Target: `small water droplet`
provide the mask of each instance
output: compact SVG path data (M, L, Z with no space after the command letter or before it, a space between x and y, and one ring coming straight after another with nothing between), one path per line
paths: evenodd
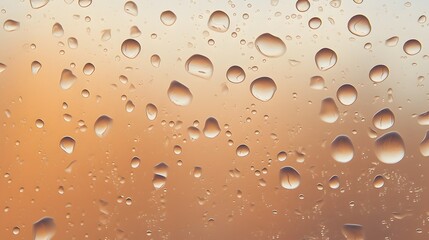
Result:
M12 233L15 235L18 235L20 232L20 228L19 227L15 227L12 229Z
M322 22L320 18L316 17L314 17L310 19L308 23L308 26L312 29L317 29L321 26Z
M111 39L111 31L110 29L106 29L102 31L101 34L101 40L103 41L107 41Z
M83 72L84 74L90 76L88 75L92 75L92 74L95 70L95 66L91 63L86 63L83 68Z
M135 109L135 107L134 103L130 100L128 100L125 107L126 111L130 113L131 112Z
M395 117L392 111L388 108L384 108L376 113L373 117L372 121L374 126L379 129L384 130L389 128L392 127L395 121Z
M172 102L177 105L182 106L186 106L190 104L192 100L193 96L189 89L184 85L177 81L172 81L168 89L167 93L170 100Z
M312 78L311 76L310 82L310 86L311 88L316 90L320 90L324 89L325 85L325 81L323 77L319 76L313 76Z
M55 23L52 28L52 35L56 37L62 37L64 34L64 30L61 24L59 23Z
M244 71L241 67L237 66L231 66L227 71L226 76L229 81L233 83L240 83L244 81L246 76L246 75Z
M395 132L390 132L385 134L378 138L375 142L375 154L380 161L387 164L394 164L402 160L405 155L405 145L403 140L399 133Z
M418 19L418 23L425 23L427 19L428 18L424 15L421 15Z
M284 167L280 169L280 175L279 173L280 179L280 183L283 188L288 189L295 189L299 186L301 181L301 177L299 173L292 167Z
M411 39L404 43L403 48L404 52L409 55L415 55L421 51L421 44L418 40L414 39Z
M112 126L113 122L113 119L106 115L102 115L96 120L94 126L94 130L96 135L101 138L106 136L110 130Z
M250 86L250 90L253 96L257 99L264 102L268 101L273 98L274 95L277 89L277 87L275 83L271 78L267 77L260 77L252 82Z
M19 22L14 20L9 19L4 22L3 27L5 31L10 32L18 30L20 28L20 24Z
M338 189L340 185L339 177L335 175L334 175L329 179L328 184L331 189Z
M198 54L196 54L192 56L186 61L185 67L187 72L193 75L207 79L211 78L211 77L213 73L213 65L209 58L206 57Z
M139 157L136 156L132 158L131 161L131 167L134 168L134 169L139 167L141 161Z
M121 46L121 50L124 56L128 58L133 59L138 56L141 50L141 48L140 43L133 39L128 39L124 41Z
M81 7L85 8L91 5L92 4L92 0L79 0L78 3Z
M65 152L69 154L72 154L74 150L76 142L75 141L72 137L66 136L62 138L60 142L60 148Z
M286 46L284 42L279 38L275 36L268 33L264 33L256 38L255 43L256 47L261 54L268 57L279 57L283 55L286 51Z
M351 33L357 36L363 37L368 35L371 31L371 25L367 17L363 15L355 15L349 20L348 24L348 28Z
M161 13L160 18L161 21L164 25L169 26L173 25L177 19L177 18L174 12L170 11L165 11Z
M44 126L44 121L41 119L37 119L35 122L36 127L39 128L43 128Z
M395 36L394 36L392 37L391 37L386 40L385 41L385 45L389 47L393 47L396 46L399 40L399 37Z
M160 66L161 60L160 56L155 54L151 56L151 60L150 60L153 67L159 68L158 67Z
M354 156L354 147L349 137L345 135L338 135L331 144L331 155L333 159L340 163L346 163L352 160Z
M71 70L65 69L62 72L60 79L60 87L64 90L70 89L77 79L77 77L73 74Z
M37 61L33 61L31 64L31 70L33 75L37 74L40 70L42 67L41 63Z
M192 141L193 141L197 140L200 136L200 132L198 128L191 126L193 127L189 127L187 130L189 137Z
M221 32L225 32L229 29L230 21L229 17L225 12L221 11L214 11L210 16L208 22L208 27L214 31Z
M357 91L353 85L349 84L343 84L337 91L337 98L342 104L347 106L352 104L356 101L357 97L358 96Z
M146 114L148 119L151 120L155 120L157 116L158 112L158 111L157 107L153 104L149 103L148 105L147 103L146 110Z
M214 138L219 135L219 134L221 130L217 120L215 118L211 117L209 117L205 122L205 127L204 125L203 131L204 135L209 138Z
M248 155L249 155L250 151L249 147L247 145L241 144L243 145L239 145L236 150L236 155L240 157L244 157Z
M322 100L321 105L321 109L319 113L321 120L327 123L332 123L336 122L339 117L339 111L337 106L335 102L332 98L326 98Z
M283 151L282 151L278 153L277 156L278 161L285 161L287 158L287 153Z
M373 82L378 83L382 82L383 81L388 77L389 73L389 69L384 65L376 65L371 69L369 73L369 77Z
M74 49L78 48L78 40L76 38L72 37L71 37L69 38L68 39L68 44L69 48Z
M332 50L328 48L323 48L316 53L315 57L315 61L317 66L321 71L325 71L331 68L335 65L337 61L337 57L336 53Z
M194 167L193 172L193 176L196 178L200 178L202 175L202 168L200 167Z
M377 175L373 180L373 186L378 189L379 188L383 187L385 182L384 179L385 178L381 175Z

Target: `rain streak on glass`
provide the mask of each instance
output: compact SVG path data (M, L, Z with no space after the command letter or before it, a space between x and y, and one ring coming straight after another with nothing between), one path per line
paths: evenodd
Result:
M203 78L207 79L211 78L211 77L213 73L213 65L209 58L206 57L198 54L196 54L192 56L186 61L185 67L187 72L193 75Z
M362 37L367 36L371 31L371 25L367 17L363 15L355 15L349 20L348 24L348 28L351 33L357 36Z
M208 22L208 26L211 30L219 32L226 32L229 28L230 24L230 20L228 15L225 12L221 11L214 11L210 16Z
M352 104L356 101L357 97L358 96L357 91L353 85L349 84L343 84L337 91L337 99L338 99L340 103L347 106Z
M397 163L403 159L405 155L405 145L403 140L399 133L395 132L389 132L376 139L375 144L375 151L374 149L375 154L380 161L387 164L393 164Z
M174 12L168 10L161 13L160 18L161 21L164 25L169 26L173 25L176 22L177 18Z
M124 41L121 46L121 50L124 56L125 56L128 58L132 59L136 58L139 54L141 50L141 48L140 43L133 39L128 39Z
M382 109L375 114L372 119L373 125L377 128L381 130L384 130L389 128L393 126L395 121L395 117L393 112L388 108L383 108L385 109Z
M369 73L369 77L373 82L378 83L379 83L385 80L389 75L389 70L387 66L383 65L376 65L371 69Z
M267 77L260 77L253 81L250 86L250 90L253 96L257 99L261 101L266 102L273 98L274 95L277 89L277 87L275 83L271 78Z
M76 142L75 141L72 137L66 136L60 140L60 144L59 145L62 150L68 154L72 154L74 150Z
M232 83L240 83L244 81L246 77L246 75L244 71L241 67L237 66L231 66L227 71L226 76L228 80Z
M112 118L106 115L102 115L95 121L94 126L94 130L96 135L101 138L106 136L110 130L112 126L113 122Z
M205 122L205 127L204 125L203 131L204 135L208 138L214 138L219 135L219 134L221 130L217 120L215 118L211 117L209 117Z
M264 33L256 38L255 43L256 47L261 54L268 57L279 57L283 55L286 51L286 46L284 42L278 37L275 36L268 33Z
M298 188L301 182L301 177L299 173L292 167L284 167L280 169L279 177L281 186L286 189L294 189Z
M239 145L236 150L236 152L237 156L242 157L243 157L247 156L250 152L250 150L248 146L243 144L241 145Z
M56 232L56 225L54 219L50 217L44 217L33 224L33 226L34 240L48 240L52 239Z
M352 142L348 136L344 135L338 135L331 144L331 155L335 161L336 161L340 163L346 163L352 160L354 156L354 147Z
M412 39L404 43L403 48L404 52L409 55L415 55L421 51L421 44L418 40Z
M348 240L365 240L363 226L359 224L344 224L342 228L342 233L344 237Z
M328 48L323 48L316 53L315 57L315 61L317 66L319 70L324 71L325 71L331 68L336 64L337 60L337 54L332 50Z
M328 123L332 123L336 122L339 117L339 111L337 106L335 102L332 98L326 98L322 100L319 115L320 119L324 122Z
M167 91L167 94L171 102L177 105L182 106L186 106L190 104L193 98L193 96L189 89L184 85L177 81L172 81Z

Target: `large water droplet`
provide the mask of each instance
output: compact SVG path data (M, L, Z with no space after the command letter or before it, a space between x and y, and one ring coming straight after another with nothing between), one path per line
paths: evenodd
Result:
M164 25L169 26L173 25L175 22L177 18L174 12L170 11L165 11L161 13L160 18L161 21Z
M297 10L301 12L306 12L310 7L310 2L307 0L298 0L295 5Z
M65 152L69 154L72 154L74 150L75 146L75 141L72 137L66 136L60 140L60 144L59 144L61 149Z
M95 70L95 66L91 63L86 63L83 68L83 72L84 74L90 76L88 75L92 75L92 74Z
M213 65L209 58L206 57L198 54L196 54L192 56L186 61L185 67L187 72L193 75L207 79L208 79L212 76L213 72Z
M352 160L354 156L354 147L351 140L350 140L348 136L344 135L338 135L331 144L331 156L338 162L342 163L346 163Z
M337 61L337 57L336 53L332 50L328 48L323 48L316 53L315 57L315 61L317 66L321 71L325 71L331 68L335 65Z
M244 157L248 155L250 152L250 150L248 146L243 144L241 145L239 145L236 150L236 155L240 157Z
M64 90L66 90L72 87L72 86L75 82L77 79L77 77L73 74L71 70L65 69L62 72L60 79L60 87Z
M339 117L339 111L337 106L335 102L332 98L326 98L322 100L321 105L321 109L319 115L322 121L326 122L327 123L332 123L336 122Z
M141 48L140 43L133 39L127 39L122 43L121 50L124 56L125 56L128 58L133 59L136 57L137 57L141 50Z
M301 181L301 177L299 173L292 167L284 167L280 169L280 173L279 175L280 179L280 183L283 188L288 189L295 189L299 186Z
M131 161L131 167L134 168L138 168L139 166L141 161L139 157L136 156L132 158Z
M155 120L157 116L158 112L158 111L157 107L153 104L149 103L148 105L147 103L146 110L146 114L148 119L151 120Z
M127 1L124 5L124 11L129 14L133 16L137 16L138 14L138 8L135 2L131 1Z
M379 188L383 187L385 182L384 179L385 178L381 175L377 175L373 180L373 186L378 189Z
M9 19L4 22L3 27L5 31L10 32L18 30L20 27L20 23L18 21L14 21L14 20Z
M384 108L376 113L373 117L372 121L374 126L379 129L384 130L389 128L392 127L395 121L395 117L393 113L390 109L386 108Z
M260 51L259 52L265 56L270 57L279 57L283 55L286 51L286 46L283 41L279 38L275 36L268 33L263 33L265 34L260 35L255 41L256 48Z
M396 132L390 132L385 134L378 138L375 142L375 153L378 159L382 162L388 164L394 164L402 160L405 155L405 145L401 136Z
M31 70L33 75L34 73L34 75L38 73L42 67L41 63L37 61L33 61L31 64Z
M226 76L229 81L233 83L239 83L245 80L246 75L244 71L241 67L237 66L231 66L227 71Z
M383 81L388 77L389 73L389 69L384 65L376 65L371 69L369 73L369 77L373 82L378 83Z
M182 106L186 106L190 104L192 100L193 96L189 89L184 85L177 81L172 81L168 89L167 93L170 100L172 102L177 105Z
M340 185L339 177L335 175L333 176L329 179L328 184L331 189L338 189Z
M364 235L363 226L358 224L344 224L342 230L342 232L344 236L347 240L364 240Z
M364 37L362 36L367 36L371 31L371 25L368 19L363 15L355 15L349 20L348 24L348 28L351 33L357 36Z
M429 131L427 131L425 136L421 142L419 146L420 153L424 156L427 157L429 156Z
M203 131L204 135L209 138L214 138L219 135L219 134L221 130L217 120L215 118L211 117L209 117L205 122L205 127L204 125Z
M250 90L253 96L259 100L263 101L264 102L269 101L274 95L277 89L277 87L275 83L271 78L267 77L260 77L252 82L250 86Z
M219 32L226 32L228 29L230 24L230 20L228 15L225 12L221 11L214 11L210 16L208 22L208 27L213 30Z
M101 138L106 136L110 130L112 126L113 122L112 118L106 115L102 115L96 120L94 126L94 130L96 135Z
M64 30L61 24L59 23L55 23L52 28L52 35L56 37L62 37L64 34Z
M418 40L414 39L411 39L404 43L403 48L404 52L409 55L414 55L420 52L421 50L421 44Z
M337 97L341 104L342 103L344 105L349 105L353 104L356 100L358 95L357 92L357 91L353 85L349 84L343 84L337 91Z
M46 5L47 3L48 5L49 0L30 0L30 4L33 9L37 9L42 7Z
M56 232L56 225L53 218L49 217L44 217L38 221L33 224L34 240L48 240L52 239Z

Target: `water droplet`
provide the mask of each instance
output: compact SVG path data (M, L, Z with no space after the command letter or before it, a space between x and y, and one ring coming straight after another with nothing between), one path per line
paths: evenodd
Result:
M331 189L338 189L340 185L339 177L335 175L333 176L329 179L328 184Z
M125 107L126 111L130 113L131 112L133 111L135 107L134 103L130 100L128 100Z
M65 152L69 154L72 154L74 150L75 146L75 141L72 137L66 136L62 138L60 142L60 148Z
M414 55L420 52L421 50L421 44L418 40L414 39L411 39L404 43L403 48L404 52L409 55Z
M376 65L371 69L369 73L369 77L373 82L378 83L383 81L388 77L389 73L389 69L384 65Z
M385 134L378 138L375 142L375 154L380 161L387 164L394 164L402 160L405 155L405 145L401 136L396 132L390 132Z
M307 0L298 0L296 3L296 9L301 12L306 12L310 7L310 2Z
M192 141L193 141L197 140L200 136L200 132L198 128L191 126L193 127L189 127L187 130L189 137Z
M193 172L193 176L196 178L200 178L202 175L202 168L200 167L194 167Z
M247 156L250 152L250 150L248 146L243 144L241 145L239 145L236 150L236 152L237 156L242 157L243 157Z
M345 135L338 135L331 144L331 155L335 161L342 163L346 163L352 160L354 156L354 147L349 137Z
M102 115L96 120L94 126L94 130L96 135L101 138L106 136L110 130L112 126L113 122L112 118L106 115Z
M425 157L428 157L429 155L429 131L427 131L425 136L421 142L419 146L420 153Z
M101 40L104 41L109 41L107 40L111 39L111 31L110 29L106 29L102 31L101 34Z
M160 163L154 167L154 176L152 182L155 189L159 189L163 187L166 184L168 167L169 166L164 163Z
M343 84L337 91L337 97L340 102L342 104L347 106L353 104L356 100L358 95L356 90L355 87L349 84Z
M244 81L246 76L246 75L244 71L241 67L237 66L231 66L227 71L226 76L229 81L233 83L240 83Z
M165 11L161 13L160 18L161 21L164 25L169 26L173 25L177 19L177 18L174 12L170 11Z
M425 23L427 19L428 18L424 15L421 15L418 19L418 23Z
M192 100L193 96L189 89L184 85L177 81L172 81L168 89L167 93L170 100L172 102L177 105L182 106L186 106L190 104Z
M122 43L121 50L124 56L125 56L128 58L133 59L136 57L137 57L141 50L141 48L140 43L133 39L127 39Z
M86 63L83 68L83 73L86 75L92 75L92 74L95 70L95 66L91 63Z
M268 57L279 57L283 55L286 51L286 46L284 42L279 38L275 36L268 33L264 33L256 38L255 43L256 47L261 54Z
M221 11L214 11L210 16L208 22L208 27L213 30L219 32L225 32L229 29L230 21L229 17L225 12Z
M396 46L399 40L399 37L395 36L389 38L385 41L385 45L389 47L393 47Z
M69 38L68 39L68 44L69 48L74 49L78 48L78 40L76 38L72 37L71 37Z
M358 224L344 224L342 230L342 232L344 236L347 240L364 240L364 237L363 226Z
M208 79L212 76L213 72L213 65L209 58L206 57L201 55L196 54L192 56L186 61L185 67L187 72L193 75L207 79Z
M153 67L154 67L158 68L160 66L161 60L160 56L155 54L156 55L152 55L151 57L151 60L150 60Z
M210 117L206 120L203 130L204 135L209 138L214 138L219 135L219 134L221 130L217 120L215 118L211 117Z
M0 64L0 73L1 73L6 70L7 66L5 64L1 63Z
M284 167L280 169L280 175L279 173L280 179L280 183L283 188L288 189L295 189L299 186L301 181L301 177L299 173L292 167Z
M158 111L157 107L153 104L149 103L148 105L147 103L146 110L146 114L148 119L151 120L155 120L157 116L158 112Z
M337 61L337 57L336 53L332 50L328 48L323 48L316 53L315 57L315 61L317 66L321 71L325 71L331 68L335 65Z
M377 175L374 179L373 182L373 186L378 189L379 188L383 187L385 182L384 179L385 178L381 175Z
M20 232L20 228L19 227L15 227L12 229L12 233L15 235L18 235Z
M335 8L339 8L341 5L341 0L331 0L330 3L331 6Z
M326 98L322 100L321 105L321 109L319 115L322 121L326 122L327 123L332 123L336 122L339 117L339 111L337 106L335 102L332 98Z
M35 122L36 127L39 128L43 128L44 126L44 121L41 119L37 119Z
M422 113L417 116L417 121L419 125L429 125L429 111Z
M20 27L20 23L16 21L9 19L5 21L3 27L5 31L10 32L18 30Z
M92 0L79 0L78 3L81 7L85 8L91 5L92 4Z
M31 70L33 75L37 74L40 70L42 66L41 63L37 61L33 61L31 64Z
M392 127L395 121L395 117L393 113L390 109L386 108L384 108L376 113L373 117L372 121L374 126L379 129L384 130L389 128Z
M323 77L319 76L313 76L312 78L311 76L310 83L310 87L313 89L318 90L322 90L325 86L325 82Z
M363 15L355 15L349 20L348 24L348 28L351 33L357 36L364 37L362 36L367 36L371 31L371 25L368 19Z
M65 69L62 72L60 79L60 87L64 90L70 89L77 79L77 77L73 74L71 70Z
M138 14L138 8L135 2L131 1L129 1L124 4L124 11L129 14L133 16L137 16Z
M132 158L131 161L131 167L134 168L134 169L139 167L141 161L139 157L136 156Z
M37 9L42 7L46 5L47 3L48 5L49 0L30 0L30 4L33 9Z
M277 89L277 87L275 83L271 78L267 77L260 77L252 82L250 86L250 90L252 94L255 98L264 102L269 101L274 95Z
M56 225L53 218L49 217L43 217L43 218L39 220L33 224L34 240L48 240L52 239L56 232Z
M287 158L287 153L283 151L282 151L278 153L277 156L278 161L285 161Z
M61 24L59 23L55 23L52 28L52 35L56 37L62 37L64 34L64 30Z
M316 17L314 17L310 19L308 23L308 26L312 29L317 29L321 26L322 22L320 18Z

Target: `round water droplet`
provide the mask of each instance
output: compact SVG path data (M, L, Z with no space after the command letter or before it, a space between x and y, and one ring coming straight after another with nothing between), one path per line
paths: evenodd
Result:
M214 138L219 135L219 134L221 130L217 120L215 118L211 117L210 117L206 120L203 130L204 135L209 138Z
M331 68L335 65L337 61L337 57L336 53L332 50L328 48L323 48L316 53L315 57L315 61L317 66L319 70L324 71L325 71Z
M64 30L61 24L59 23L55 23L52 28L52 35L56 37L62 37L64 34Z
M229 29L230 21L229 17L225 12L221 11L214 11L210 16L208 22L208 27L213 30L219 32L225 32Z
M138 14L138 8L135 2L131 1L127 1L124 5L124 11L129 14L133 16L137 16Z
M42 7L46 5L47 3L48 5L49 0L30 0L30 4L33 9L37 9Z
M279 38L275 36L268 33L265 33L259 36L258 36L255 42L256 47L261 54L268 57L279 57L283 55L286 51L286 46L284 42Z
M338 189L340 185L339 177L335 175L333 176L329 179L328 184L331 189Z
M404 52L409 55L414 55L420 52L421 50L421 44L418 40L414 39L411 39L404 43L403 48Z
M196 54L192 56L186 61L185 68L187 72L193 75L207 79L208 79L212 76L213 72L213 65L209 58L206 57L198 54Z
M148 105L147 103L146 110L146 114L148 119L151 120L155 120L157 116L158 112L158 111L157 107L153 104L149 103Z
M141 161L139 157L136 156L132 158L131 161L131 167L134 168L134 169L139 167Z
M85 8L91 5L92 4L92 0L79 0L78 3L81 7Z
M20 23L16 21L9 19L5 21L3 27L5 31L10 32L18 30L20 27Z
M363 240L365 239L364 236L363 226L358 224L344 224L342 230L343 236L348 240Z
M160 18L161 21L164 25L169 26L173 25L175 22L177 18L174 12L170 11L165 11L161 13Z
M298 0L296 3L296 9L301 12L306 12L310 7L310 2L307 0Z
M33 61L31 64L31 70L33 75L37 74L40 70L42 66L41 63L37 61Z
M60 79L60 87L64 90L70 89L77 79L77 77L73 74L71 70L65 69L62 72Z
M395 117L393 113L390 109L386 108L384 108L376 113L373 117L372 121L374 126L379 129L384 130L389 128L392 127L395 121Z
M125 56L128 58L133 59L136 57L137 57L141 50L141 48L140 43L133 39L128 39L124 41L121 46L121 50L124 56Z
M395 36L389 38L385 41L385 45L389 47L393 47L396 46L399 40L399 37Z
M322 22L320 18L316 17L314 17L310 19L308 23L308 26L312 29L317 29L321 26Z
M94 130L96 135L101 138L106 136L110 130L112 126L113 122L112 118L106 115L102 115L96 120L94 126Z
M156 55L152 55L151 57L151 60L150 60L153 67L154 67L158 68L160 66L161 60L160 56L155 54Z
M278 153L277 156L278 161L285 161L287 158L287 153L283 151L282 151Z
M356 90L355 87L350 84L343 84L337 91L337 98L342 104L347 106L353 104L356 100L358 95Z
M193 96L189 89L184 85L176 81L172 81L168 89L167 93L170 100L172 102L177 105L182 106L186 106L190 104L192 100Z
M420 153L425 157L428 157L429 155L429 131L427 131L425 136L421 142L419 146Z
M316 90L320 90L324 89L325 85L325 82L323 77L319 76L313 76L312 78L311 76L310 82L310 86L311 88Z
M326 98L322 100L321 105L321 109L319 113L321 120L327 123L332 123L336 122L339 117L339 111L337 106L335 102L332 98Z
M301 177L299 173L292 167L284 167L280 169L280 173L279 175L280 179L280 183L283 188L288 189L295 189L299 186L301 181Z
M65 152L69 154L72 154L74 150L75 146L75 141L72 137L66 136L60 140L60 144L59 144L61 149Z
M134 103L130 100L128 100L125 107L126 111L130 113L131 112L135 109L135 107Z
M389 69L384 65L376 65L371 69L369 73L369 77L373 82L378 83L383 81L388 77L389 73Z
M271 78L267 77L260 77L252 82L250 86L250 90L253 96L257 99L264 102L269 101L274 95L277 89L277 87L275 83Z
M191 126L193 127L189 127L187 130L189 137L192 141L193 141L197 140L200 136L200 132L198 128Z
M394 164L402 160L405 155L405 145L401 136L396 132L390 132L385 134L378 138L375 142L375 154L380 161L387 164Z
M348 24L348 28L351 33L357 36L364 37L362 36L367 36L371 31L371 25L368 19L368 18L363 15L355 15L349 20Z
M250 150L248 146L243 144L241 145L239 145L236 150L236 152L237 156L242 157L243 157L247 156L250 152Z
M338 135L331 144L331 155L335 161L342 163L346 163L352 160L354 156L354 147L351 140L350 140L348 136L344 135Z
M91 63L86 63L83 68L83 73L86 75L92 75L92 74L95 70L95 66Z
M246 76L246 75L244 71L241 67L237 66L231 66L227 71L226 76L229 81L233 83L240 83L244 81Z
M37 119L35 122L36 127L39 128L43 128L44 126L44 121L41 119Z
M56 232L56 225L54 219L50 217L43 217L43 218L34 223L33 226L34 239L37 240L45 240L52 239Z
M379 188L383 187L385 182L384 179L385 178L381 175L377 175L374 179L373 182L373 186L378 189Z
M12 229L12 233L15 235L18 235L20 232L20 228L19 227L15 227Z

